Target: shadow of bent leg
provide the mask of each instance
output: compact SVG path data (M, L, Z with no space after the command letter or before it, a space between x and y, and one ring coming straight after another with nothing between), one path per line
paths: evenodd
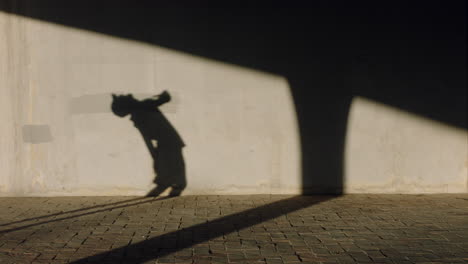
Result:
M169 186L163 185L159 185L157 186L150 191L146 196L149 197L156 197L158 196L166 190Z
M180 196L182 192L185 188L185 186L178 185L174 185L171 190L169 194L169 196L173 197L178 196Z

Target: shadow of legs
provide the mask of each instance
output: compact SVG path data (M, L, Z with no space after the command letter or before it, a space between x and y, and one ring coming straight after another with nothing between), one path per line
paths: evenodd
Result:
M173 197L177 196L180 196L182 192L185 188L185 186L181 185L173 185L170 194L169 192L169 196Z
M169 186L163 185L159 185L157 186L150 191L146 196L149 197L156 197L158 196L166 190Z

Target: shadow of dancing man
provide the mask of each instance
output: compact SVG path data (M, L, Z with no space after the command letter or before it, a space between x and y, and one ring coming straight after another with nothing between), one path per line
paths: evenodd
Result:
M186 186L185 165L182 149L185 145L182 139L175 129L158 108L171 100L170 94L166 91L160 94L150 98L141 101L134 98L131 94L125 95L118 95L112 94L113 99L111 107L114 114L120 117L124 117L129 115L135 126L139 130L150 153L153 159L153 165L156 176L154 182L157 186L146 195L149 196L158 196L171 186L170 196L179 196Z

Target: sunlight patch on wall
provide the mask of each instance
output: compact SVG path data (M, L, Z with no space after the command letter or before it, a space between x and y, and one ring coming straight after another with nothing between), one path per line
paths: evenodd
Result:
M455 193L468 191L468 135L466 130L453 127L431 120L361 97L355 97L352 102L349 116L346 140L345 159L344 191L348 193Z
M25 135L26 141L37 141L42 134L41 155L30 169L15 172L23 195L144 195L152 188L154 175L151 158L142 138L130 119L116 117L110 110L111 93L132 94L140 100L168 90L174 100L160 108L187 144L184 149L188 185L185 194L300 193L301 183L299 134L294 105L288 83L284 77L207 59L151 45L13 15L0 12L0 23L10 30L2 32L7 40L0 53L9 52L19 74L6 74L0 78L16 84L7 87L14 96L5 107L16 109L14 118L20 131L23 126L27 127ZM18 169L31 158L31 148L25 147L20 136L16 153L1 153L1 156L17 155ZM44 140L44 130L29 129L28 124L42 124L53 132L53 140ZM31 187L36 175L43 177L40 187ZM13 177L2 173L0 177Z

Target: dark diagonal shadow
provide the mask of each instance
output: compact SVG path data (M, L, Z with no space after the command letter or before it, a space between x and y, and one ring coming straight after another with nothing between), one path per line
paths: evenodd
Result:
M78 209L67 211L63 211L46 215L36 217L28 218L11 222L2 224L0 224L0 227L9 225L16 224L29 221L38 220L51 217L68 214L85 211L88 210L99 208L127 203L145 199L147 199L147 197L137 197L139 198L130 199L122 201L115 202L113 203L101 204L93 206Z
M117 248L106 252L76 260L70 263L98 263L115 258L116 263L123 257L132 263L142 263L165 256L178 251L192 246L199 243L205 242L232 232L246 228L307 207L335 198L336 196L295 196L290 198L281 200L258 207L222 217L210 222L195 225L190 227L175 231L124 247ZM176 240L176 245L167 242Z
M119 39L171 50L206 59L282 76L288 80L295 109L300 139L302 194L343 193L344 159L349 111L355 96L362 97L459 128L467 129L466 55L466 1L427 1L422 5L415 1L411 4L406 1L389 1L383 5L377 1L363 1L359 4L344 4L350 1L309 1L302 5L288 5L279 0L266 6L255 5L244 8L211 4L175 3L171 1L131 1L119 2L72 0L66 1L48 0L2 0L0 4L0 11L66 27L102 34ZM83 58L83 62L90 63L94 58ZM186 73L181 69L176 78ZM59 56L73 57L66 52ZM11 21L16 21L15 16L11 16ZM82 46L87 49L95 46ZM12 24L12 30L17 28Z
M94 211L79 214L65 217L57 218L50 220L35 223L7 229L3 230L0 230L0 235L6 233L12 232L31 227L50 223L65 220L83 216L99 213L122 208L144 204L171 198L173 197L166 196L166 197L155 198L151 198L150 200L143 201L134 203L121 205ZM138 199L133 199L129 201L144 199L142 198L136 198ZM148 197L143 197L146 198ZM22 220L25 221L27 220Z

